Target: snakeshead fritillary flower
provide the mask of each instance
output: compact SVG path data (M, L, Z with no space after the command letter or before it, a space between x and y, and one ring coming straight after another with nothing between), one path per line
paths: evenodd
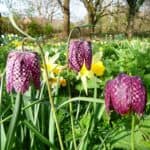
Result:
M70 43L69 48L69 67L74 70L78 72L80 71L84 63L85 63L86 68L87 68L89 71L91 67L92 57L92 53L91 42L87 41L76 40L72 40Z
M105 100L106 108L107 112L108 112L113 109L118 113L122 115L123 115L131 111L135 112L140 115L142 115L144 112L146 104L146 90L140 78L141 77L133 76L129 76L125 74L120 74L113 80L109 80L106 85L105 90Z
M40 72L39 57L38 59L37 53L33 52L26 51L22 52L18 51L13 51L9 53L7 61L6 70L6 86L7 92L11 92L13 89L13 87L16 92L20 92L23 93L27 91L29 87L30 81L33 81L34 86L38 89L39 87L40 89Z

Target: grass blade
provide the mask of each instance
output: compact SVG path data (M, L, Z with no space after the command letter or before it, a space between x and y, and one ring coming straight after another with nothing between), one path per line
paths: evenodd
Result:
M3 124L1 124L0 127L0 137L1 135L0 142L1 146L0 147L1 150L4 150L6 140L6 136Z
M104 100L96 98L90 97L76 97L72 98L64 102L58 106L57 110L64 106L65 105L71 102L80 101L88 102L101 103L103 104L104 102Z
M6 140L6 136L3 124L0 124L0 149L3 150L4 150L4 148ZM1 78L0 83L1 83L0 86L0 115L1 113L0 119L0 123L2 119L2 106L1 108L2 104L2 95L3 85L5 70Z
M17 126L19 116L21 108L21 105L22 97L21 93L18 93L17 95L14 109L13 114L9 127L7 134L6 142L5 149L6 150L10 150L11 148L14 137L14 133Z
M43 136L37 129L35 126L26 120L23 121L23 122L26 126L28 128L34 133L37 138L39 138L41 142L53 148L54 149L55 148L53 144L50 143L48 139Z

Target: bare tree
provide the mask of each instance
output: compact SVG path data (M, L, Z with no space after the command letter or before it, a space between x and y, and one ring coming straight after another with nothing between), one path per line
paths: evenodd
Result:
M92 32L94 32L94 27L100 19L102 17L109 14L108 12L110 11L107 9L111 4L113 2L111 1L106 4L106 1L102 0L81 0L84 4L85 8L86 7L88 14L88 20L89 24L93 25Z
M114 21L113 24L113 26L111 25L113 27L114 26L115 31L118 33L123 31L123 28L125 31L126 25L126 18L125 20L127 11L126 6L127 5L123 3L123 0L116 0L114 5L112 6L113 8L112 13L110 13L110 17L111 15Z
M9 9L13 7L14 3L15 3L14 0L1 0L0 2L6 4Z
M134 30L134 22L136 14L138 13L140 8L144 2L146 0L127 0L127 2L129 6L128 14L127 19L127 31L126 29L127 33L127 37L130 38L132 37Z
M42 16L42 17L46 18L52 22L54 17L57 15L58 15L59 11L57 10L59 10L59 6L56 0L28 0L28 3L30 7L30 11L31 10L34 12L32 13L37 13L36 15Z
M64 30L64 35L67 36L69 35L70 29L70 0L64 0L60 1L62 0L57 0L62 10L63 14L63 20L64 24L63 22Z
M141 8L140 7L140 11L136 17L136 23L135 21L136 27L137 28L133 27L136 28L133 30L138 30L135 32L144 32L142 33L146 32L144 33L148 32L146 33L150 32L150 25L149 27L150 21L150 14L149 16L150 12L150 1L149 0L145 0Z

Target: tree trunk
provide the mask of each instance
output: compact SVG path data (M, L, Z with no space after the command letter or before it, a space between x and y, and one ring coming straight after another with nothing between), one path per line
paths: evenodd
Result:
M116 25L116 31L118 35L120 31L120 24L119 26L120 21L119 23L119 17L118 17L120 14L119 10L120 12L120 4L119 0L117 0L117 13L116 11L117 17L115 17Z
M135 15L135 11L131 8L130 8L128 16L127 21L128 22L126 32L127 30L127 36L129 39L132 38L134 31L134 23Z
M93 33L94 35L96 22L94 19L95 15L94 17L94 14L88 13L88 23L91 25L89 30L90 34L90 36L91 38Z
M64 0L63 10L64 20L63 19L64 23L63 26L64 24L64 36L68 36L70 31L70 5L69 7L70 3L70 0Z

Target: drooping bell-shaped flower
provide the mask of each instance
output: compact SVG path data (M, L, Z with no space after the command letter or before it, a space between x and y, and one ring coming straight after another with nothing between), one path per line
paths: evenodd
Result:
M131 111L136 113L140 115L142 115L144 112L146 104L146 90L144 86L140 77L136 76L129 76L125 74L119 74L115 79L111 80L110 80L106 83L105 92L105 100L106 108L107 112L108 112L113 109L118 113L122 115L126 114Z
M69 59L68 57L69 61L69 67L74 70L78 72L80 71L84 63L85 63L86 68L89 70L90 70L92 61L92 53L91 42L87 41L79 40L73 40L70 42L69 49Z
M17 92L23 93L27 91L29 87L31 81L32 81L35 87L35 88L39 89L40 87L40 71L39 58L37 54L38 53L27 51L22 51L24 52L17 51L13 51L9 53L7 61L6 70L6 86L7 92L11 92L13 89Z

